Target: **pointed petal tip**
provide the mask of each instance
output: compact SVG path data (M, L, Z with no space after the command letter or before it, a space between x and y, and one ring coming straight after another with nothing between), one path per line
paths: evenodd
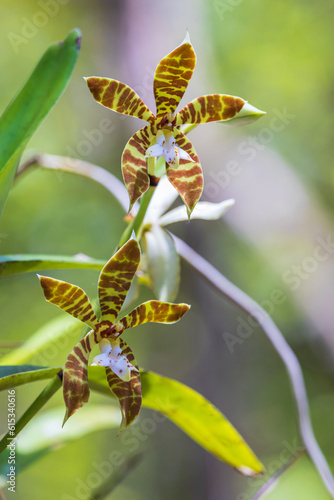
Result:
M234 116L233 118L219 122L232 126L241 126L252 123L260 118L266 114L266 112L259 109L245 101L245 103L239 113Z
M182 45L188 43L191 45L192 45L191 42L189 32L187 28L186 33L186 34L184 39L181 44Z
M63 428L69 417L68 412L68 410L66 410L63 421L62 425L62 429Z
M250 104L246 101L243 107L237 116L241 118L244 117L252 117L255 119L257 119L266 114L266 112L261 110Z

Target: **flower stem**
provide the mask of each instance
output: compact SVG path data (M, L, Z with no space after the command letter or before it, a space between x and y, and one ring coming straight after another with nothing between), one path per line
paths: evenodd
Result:
M146 213L148 207L154 192L156 186L150 186L148 190L144 194L141 199L138 212L132 222L128 226L125 230L120 240L117 248L119 248L125 244L129 239L134 230L136 237L139 237L141 227L145 217Z
M326 487L332 498L334 498L334 479L325 457L322 452L313 432L307 395L302 369L300 365L297 357L279 329L265 310L245 293L232 283L213 266L183 241L172 234L176 247L177 251L184 261L203 278L223 297L229 300L260 324L262 329L269 339L284 363L290 379L298 411L299 421L299 430L305 448L318 471Z
M15 438L18 434L37 413L47 402L58 390L62 385L62 370L57 374L56 374L45 388L31 405L16 423L15 428ZM13 438L8 432L0 441L0 453L4 451Z

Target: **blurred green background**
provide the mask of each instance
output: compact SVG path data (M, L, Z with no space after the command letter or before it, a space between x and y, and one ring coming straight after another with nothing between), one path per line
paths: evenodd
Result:
M240 96L268 114L261 120L245 128L232 129L219 124L199 127L190 134L205 172L204 200L217 201L232 197L237 201L223 221L182 223L172 229L269 310L300 359L306 380L316 436L334 471L333 421L334 293L333 226L334 200L333 138L334 96L333 33L334 7L332 0L281 0L277 2L232 0L107 1L65 0L1 0L0 109L4 109L23 84L47 46L53 41L63 39L72 28L79 27L83 33L82 51L70 83L64 95L30 142L25 159L38 151L81 158L104 167L120 178L120 157L127 139L140 125L139 120L119 116L96 104L87 91L83 76L108 76L128 83L154 111L152 85L154 70L159 60L181 42L187 28L198 57L197 68L181 105L202 94L218 92ZM184 268L178 300L192 304L191 312L181 323L165 331L163 325L142 327L130 341L140 365L188 384L210 399L232 422L272 473L300 446L295 408L287 375L280 360L263 333L257 328L233 347L226 342L226 333L236 335L245 316L216 296L200 278ZM139 500L146 499L249 500L265 479L248 479L211 457L168 421L159 422L152 433L142 432L143 421L153 418L148 410L143 411L137 425L142 437L132 446L126 438L117 438L115 429L96 432L47 455L21 472L17 479L16 500L30 500L88 498L85 488L77 492L81 480L86 484L89 473L115 449L127 458L140 447L147 450L142 461L107 498ZM0 221L0 253L84 254L108 260L125 226L121 209L105 190L86 179L37 169L19 179L11 191ZM35 273L0 280L1 341L24 341L48 320L63 314L44 301ZM330 498L308 458L300 458L267 498L288 500L297 498L324 500ZM95 295L97 271L65 270L45 273L82 286L91 297ZM20 415L46 384L38 383L17 390L17 408ZM70 345L49 356L50 364L63 364ZM98 141L96 132L105 118L112 120L112 130ZM6 395L2 397L1 433L6 430ZM109 406L115 402L93 395L91 401ZM62 405L60 393L45 408ZM323 249L320 260L316 249L324 241L330 242ZM275 303L275 291L279 289L282 299Z

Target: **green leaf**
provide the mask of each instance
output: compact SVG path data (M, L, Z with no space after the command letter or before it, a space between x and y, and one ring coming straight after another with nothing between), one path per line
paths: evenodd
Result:
M263 472L263 466L237 431L222 413L201 395L192 389L176 381L151 372L141 371L141 378L143 397L142 405L162 413L177 425L196 442L219 459L228 463L246 475L254 475ZM89 367L89 381L91 389L108 395L109 391L102 367Z
M45 367L30 365L16 365L12 366L4 366L0 367L0 391L8 389L39 380L43 380L51 378L58 373L61 369L61 367L44 368Z
M169 234L157 224L152 224L149 231L146 231L143 235L142 240L147 269L153 288L156 298L162 301L173 301L177 294L179 286L180 276L180 263L178 255L175 248L174 242ZM187 219L186 207L182 207Z
M16 255L4 255L0 256L0 277L16 274L49 269L62 269L69 268L73 269L78 268L101 270L105 264L105 261L94 259L82 254L74 256L60 256L37 254L20 254Z
M28 141L39 125L58 99L65 88L70 77L77 59L80 47L81 34L79 30L72 30L64 42L52 44L42 57L23 88L7 108L0 119L0 214L3 207L16 171L20 156Z
M69 351L77 341L83 327L82 323L70 317L64 316L52 320L46 323L31 336L29 340L20 347L14 350L1 358L0 362L0 366L9 365L19 365L24 364L32 360L36 362L37 359L40 364L48 365L56 356L58 351L67 347ZM52 345L51 351L50 348L44 355L43 352Z
M141 376L143 395L143 406L159 411L164 414L200 445L218 458L237 468L240 472L250 475L260 473L263 469L262 465L237 431L222 413L201 395L192 389L174 380L149 372L141 372Z

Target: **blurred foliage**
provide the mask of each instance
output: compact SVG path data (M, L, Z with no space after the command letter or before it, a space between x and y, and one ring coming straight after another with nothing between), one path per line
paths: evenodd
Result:
M228 137L237 138L256 135L269 124L273 111L286 109L295 117L288 126L274 136L269 145L291 163L299 177L317 195L328 216L332 219L334 178L333 161L333 22L334 6L331 0L310 1L294 0L267 1L193 0L158 2L127 0L72 0L59 6L58 12L30 32L30 37L15 50L10 40L9 33L21 34L28 22L36 21L44 3L33 0L2 0L0 41L1 45L0 110L4 109L23 83L45 48L53 41L62 39L76 25L83 31L82 52L67 90L29 144L30 149L66 156L75 156L105 167L120 178L120 156L126 141L138 127L134 120L125 120L96 105L88 95L83 76L106 74L128 83L150 104L152 71L160 58L181 41L187 27L198 56L198 65L184 103L205 92L223 92L242 96L269 114L246 130L229 132ZM280 454L287 446L291 453L299 445L295 408L287 377L280 361L261 331L257 330L230 354L222 333L236 331L242 315L228 304L224 303L197 277L184 268L178 299L193 305L190 316L166 334L160 325L140 327L130 342L141 365L190 385L203 394L224 412L269 468L282 466ZM176 498L249 500L260 485L258 480L245 479L208 455L168 421L159 422L152 434L143 432L144 419L151 418L151 411L144 410L138 423L119 439L113 431L101 431L54 451L23 471L17 482L17 500L66 499L65 493L74 497L76 489L114 449L125 457L143 447L150 448L144 460L108 498L139 500ZM13 188L0 219L0 250L2 254L15 253L86 254L99 259L109 259L125 225L121 209L101 187L72 175L37 170L21 177ZM282 282L261 254L229 229L226 222L195 222L178 224L175 231L258 301L267 300L273 289L282 288ZM334 444L331 426L333 402L333 373L319 339L311 341L307 334L311 327L304 320L289 291L284 289L287 300L275 309L273 316L293 346L304 368L316 434L333 470L334 464ZM0 282L1 340L23 341L48 320L60 314L44 302L36 275L4 277ZM329 498L310 462L305 457L291 468L268 498L299 498L325 500ZM76 283L93 296L98 270L57 270L51 276ZM37 381L29 388L17 388L17 410L20 415L46 384ZM210 131L195 131L197 150L205 170ZM52 364L63 364L70 347L65 345L49 358ZM222 126L220 143L215 146L215 157L219 159L226 136ZM5 431L5 397L1 395L1 431ZM62 405L61 394L57 394L45 409ZM100 133L102 119L110 120L110 133ZM104 396L93 394L92 402L109 403ZM146 290L137 301L151 298ZM236 200L242 205L247 214L246 200Z

